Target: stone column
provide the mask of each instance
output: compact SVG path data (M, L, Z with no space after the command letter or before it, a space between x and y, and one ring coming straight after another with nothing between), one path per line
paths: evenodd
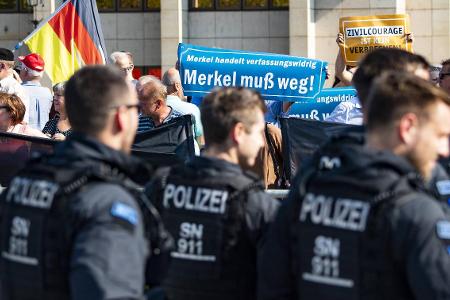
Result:
M395 1L396 9L396 13L399 14L404 14L406 11L406 0L397 0Z
M406 10L411 19L411 29L414 35L413 48L415 52L424 56L433 64L437 64L445 59L450 58L450 41L449 37L450 31L450 2L447 0L422 1L418 0L408 0L406 4Z
M339 17L352 16L405 13L406 2L413 1L424 1L422 0L315 0L290 0L289 21L290 54L293 55L320 59L329 62L329 70L333 79L334 75L334 66L338 48L335 41L339 28ZM332 79L326 83L330 87Z
M177 58L177 52L178 44L183 40L183 17L187 19L188 1L186 0L165 0L161 2L161 68L163 73L169 68L175 65Z
M315 34L314 11L314 0L289 0L289 49L290 55L309 57L315 57Z

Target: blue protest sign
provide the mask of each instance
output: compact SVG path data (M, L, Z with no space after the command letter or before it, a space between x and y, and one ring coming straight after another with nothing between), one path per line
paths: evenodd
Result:
M325 81L327 62L313 59L268 53L243 51L203 47L180 43L178 49L178 57L180 65L180 73L185 95L203 97L212 89L216 87L241 86L258 90L266 100L290 101L313 100L320 92Z
M330 114L340 102L347 101L356 96L356 89L347 87L344 88L331 88L323 89L317 97L312 101L305 102L305 101L294 103L289 110L288 113L289 116L315 120L324 121Z

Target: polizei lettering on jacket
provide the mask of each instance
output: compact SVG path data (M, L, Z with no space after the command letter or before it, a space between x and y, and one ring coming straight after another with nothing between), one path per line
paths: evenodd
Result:
M192 210L210 213L222 214L225 212L227 197L228 199L228 192L223 190L217 190L213 189L180 185L168 184L164 190L163 205L167 208L174 207L178 209Z
M58 185L53 182L42 180L37 180L21 177L17 177L12 180L7 192L6 201L15 203L20 205L27 206L44 209L47 209L51 207L55 194L58 189Z
M310 220L313 224L326 226L355 231L364 231L366 226L367 219L371 205L365 202L351 199L339 198L335 198L327 196L309 193L304 197L300 214L300 221L303 222Z

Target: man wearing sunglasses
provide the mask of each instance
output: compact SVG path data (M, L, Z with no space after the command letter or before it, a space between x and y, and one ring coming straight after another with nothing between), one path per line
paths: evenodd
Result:
M136 187L139 180L147 180L150 173L141 161L129 155L138 122L138 101L135 91L123 78L118 69L102 66L88 66L77 71L65 85L66 110L74 132L67 140L57 146L53 154L31 162L11 182L7 191L2 194L0 235L3 294L0 298L12 300L19 299L77 299L143 299L145 266L149 250L143 222L151 212Z
M450 94L450 59L448 59L442 62L442 67L441 71L439 75L439 83L440 87L444 89L446 92Z

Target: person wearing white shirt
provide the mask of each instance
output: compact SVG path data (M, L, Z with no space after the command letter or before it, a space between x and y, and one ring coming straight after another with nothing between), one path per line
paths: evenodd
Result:
M18 96L21 100L25 106L26 111L23 120L24 124L29 122L29 98L25 90L19 82L13 77L14 55L10 50L4 48L0 48L0 92L4 92L8 94L14 94Z
M184 101L185 97L184 96L181 80L178 70L174 68L169 68L164 74L162 79L162 83L167 87L167 104L185 115L190 113L194 118L194 133L197 141L200 145L204 145L203 131L203 127L201 121L201 117L199 108L195 105L191 103Z
M51 91L46 87L41 86L40 81L43 75L45 65L44 61L39 54L32 53L26 56L19 56L18 58L21 62L20 73L20 77L22 80L22 85L25 89L29 97L30 104L29 109L29 125L35 129L42 130L49 119L49 114L51 109L53 97Z
M356 125L363 125L363 115L358 97L355 96L349 100L340 103L325 120L327 122L343 123L347 124Z

